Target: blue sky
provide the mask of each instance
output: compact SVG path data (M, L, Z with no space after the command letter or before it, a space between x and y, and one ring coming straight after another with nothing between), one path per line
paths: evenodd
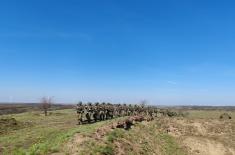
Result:
M42 0L1 0L0 5L0 101L31 102L39 101L42 96L53 96L56 102L70 102L74 103L80 100L85 101L100 101L137 103L145 98L150 104L185 105L235 105L235 2L231 0L224 1L212 0L124 0Z

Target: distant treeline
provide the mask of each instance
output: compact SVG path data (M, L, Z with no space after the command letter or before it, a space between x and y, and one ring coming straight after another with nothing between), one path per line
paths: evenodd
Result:
M0 103L0 115L9 114L21 113L31 111L37 111L42 110L41 107L41 103L12 103L14 104L6 103ZM70 104L52 104L51 108L48 110L56 110L65 109L69 109L74 107L74 105Z
M161 106L161 108L165 108L169 109L173 108L171 109L177 109L192 110L222 110L233 111L235 110L235 106Z

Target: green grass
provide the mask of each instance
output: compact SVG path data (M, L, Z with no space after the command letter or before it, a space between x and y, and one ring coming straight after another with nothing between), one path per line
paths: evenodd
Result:
M6 134L0 136L0 145L4 148L3 154L45 154L48 152L53 152L57 151L60 144L65 141L68 137L73 135L76 131L77 126L76 125L75 114L74 110L61 110L57 111L53 111L51 115L46 117L37 112L30 112L18 114L6 115L1 117L11 117L15 118L18 122L30 122L31 125L27 127L21 129L10 131ZM55 115L54 112L61 113L60 116Z
M84 142L80 147L81 147L81 151L78 153L84 155L90 154L93 155L114 155L115 153L115 147L114 142L119 139L123 137L125 133L125 131L121 129L115 129L112 131L107 133L103 139L96 140L94 139L90 139Z
M107 134L107 141L112 143L113 142L119 138L123 138L124 136L124 132L126 132L122 129L117 129L119 128L116 129L111 132Z
M76 133L80 133L84 135L88 135L93 132L95 132L98 128L107 123L114 120L110 120L87 125L77 126L76 123L76 115L75 111L71 109L65 110L59 110L51 112L51 115L45 117L38 112L30 112L18 114L0 116L3 117L12 117L21 122L30 122L32 125L21 129L9 131L5 134L0 135L0 145L3 150L0 154L7 155L11 154L20 155L28 154L32 155L37 154L48 154L54 152L60 152L61 146L64 143L69 139Z
M90 136L99 128L113 121L116 121L116 119L79 126L76 125L76 112L72 109L68 109L66 110L62 110L52 111L50 115L46 117L40 112L31 112L9 115L4 115L0 117L12 117L22 123L28 122L30 125L24 127L16 130L9 130L4 134L0 134L0 154L7 155L11 154L20 155L49 154L55 152L62 152L63 146L74 134L78 133L84 136ZM98 141L92 138L82 144L80 154L104 154L111 155L118 152L117 144L128 154L146 154L157 153L169 155L172 154L180 155L185 153L178 145L174 138L158 130L159 127L156 121L145 124L139 123L134 128L127 131L120 129L115 129L107 133L103 139ZM225 111L212 111L190 110L188 118L218 118ZM228 112L234 120L235 117L234 112Z
M145 124L139 123L133 128L127 131L122 129L116 129L112 130L106 134L104 138L98 140L92 139L85 141L83 145L80 146L81 150L80 154L88 154L95 155L100 154L111 155L119 153L121 151L128 155L133 155L140 154L145 155L154 154L173 155L171 154L178 155L185 155L185 153L179 146L173 137L164 133L160 132L159 131L155 121Z
M235 111L231 111L219 110L188 110L189 115L186 117L190 118L194 118L192 119L196 118L197 120L197 118L202 119L219 119L220 115L224 113L228 113L231 117L232 115L233 120L235 117Z
M176 155L184 155L185 153L179 146L175 139L171 136L167 134L163 133L162 133L158 135L157 134L157 138L161 141L161 149L163 150L164 154L169 155L173 154Z

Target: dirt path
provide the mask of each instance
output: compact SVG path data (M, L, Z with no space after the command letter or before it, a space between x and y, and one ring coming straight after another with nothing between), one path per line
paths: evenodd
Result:
M187 148L189 153L193 155L233 155L235 154L234 150L231 149L226 147L222 144L218 142L204 138L192 137L188 137L184 139L183 143Z
M191 120L183 119L165 119L163 123L167 124L164 127L167 129L168 133L178 139L182 146L185 147L188 153L194 155L235 155L235 150L233 142L235 140L233 139L234 129L233 122L227 122L215 120L209 120L195 119Z

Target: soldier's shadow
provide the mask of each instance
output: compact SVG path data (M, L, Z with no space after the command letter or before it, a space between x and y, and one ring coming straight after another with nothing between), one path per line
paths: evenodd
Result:
M102 122L100 121L86 121L88 120L84 121L83 120L82 124L93 124L98 122Z
M82 124L92 124L104 121L109 120L111 119L105 119L103 120L96 120L98 121L93 120L89 121L88 120L84 120L83 119Z

